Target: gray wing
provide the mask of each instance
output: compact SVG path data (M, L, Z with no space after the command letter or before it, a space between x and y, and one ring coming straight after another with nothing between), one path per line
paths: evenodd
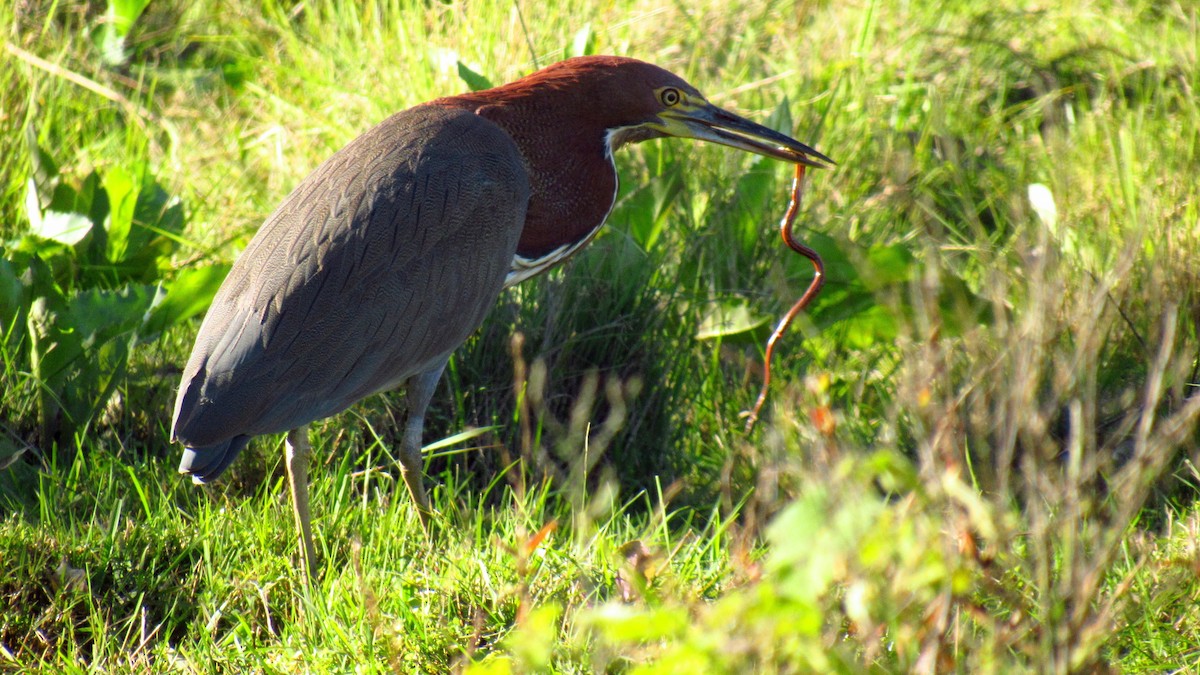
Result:
M479 326L503 286L525 218L530 189L519 151L510 137L498 127L468 111L425 105L396 114L345 147L304 180L265 223L230 271L204 321L182 379L173 421L173 437L190 447L205 447L252 435L281 432L339 412L366 395L396 386L445 358Z

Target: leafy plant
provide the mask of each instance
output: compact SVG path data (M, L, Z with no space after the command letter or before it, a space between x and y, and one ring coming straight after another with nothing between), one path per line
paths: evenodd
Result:
M30 129L28 139L34 166L25 201L31 228L21 238L0 245L0 322L5 327L0 347L12 368L6 369L6 377L23 380L33 396L41 442L51 443L87 426L108 401L126 373L130 351L139 343L149 341L166 329L206 309L227 268L220 264L184 269L168 281L161 279L171 271L171 258L182 242L183 206L157 183L144 162L130 168L112 167L103 175L94 170L76 187L65 181L51 157L40 148ZM10 382L10 389L21 389L18 382Z

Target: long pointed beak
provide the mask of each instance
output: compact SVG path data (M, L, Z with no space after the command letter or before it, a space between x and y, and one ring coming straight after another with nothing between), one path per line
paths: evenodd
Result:
M815 168L826 168L837 163L818 151L788 136L724 110L709 103L705 102L695 107L666 110L659 115L664 123L663 131L672 136L684 137L717 143L762 155Z

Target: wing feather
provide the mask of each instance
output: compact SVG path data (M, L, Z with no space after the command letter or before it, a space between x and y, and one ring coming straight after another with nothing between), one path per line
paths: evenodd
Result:
M299 185L268 219L235 263L203 323L182 381L175 411L174 437L192 447L223 443L235 437L285 431L343 410L363 396L393 387L444 358L478 327L502 288L524 223L530 184L515 143L498 127L466 110L421 105L391 117L338 152Z

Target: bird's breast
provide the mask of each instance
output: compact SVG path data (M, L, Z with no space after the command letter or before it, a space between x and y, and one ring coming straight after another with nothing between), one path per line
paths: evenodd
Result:
M590 179L582 182L582 190L564 187L560 198L553 194L540 200L532 196L524 228L505 283L506 288L544 272L564 262L590 242L602 227L615 204L619 183L615 167L609 155L607 171L599 172ZM551 213L539 212L539 207Z
M548 108L491 103L475 108L475 113L491 121L508 133L521 154L530 181L530 195L525 221L505 284L510 286L548 270L565 261L589 242L605 222L615 203L618 185L618 177L612 154L612 136L606 128L572 118L552 106ZM470 100L462 99L455 104L470 105Z

